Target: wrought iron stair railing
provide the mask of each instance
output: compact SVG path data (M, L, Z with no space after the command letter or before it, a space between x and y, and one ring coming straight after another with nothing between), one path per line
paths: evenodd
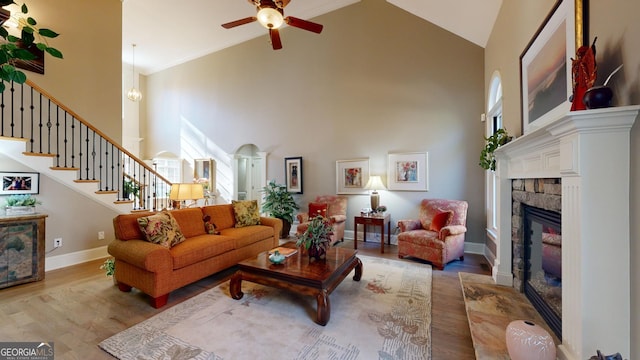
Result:
M7 83L6 90L0 94L0 137L20 139L27 142L24 155L52 157L52 169L58 171L77 171L77 183L87 182L99 184L97 194L117 194L116 203L133 203L132 210L157 210L170 207L169 194L171 183L150 166L129 152L120 145L31 81L27 80L26 84Z

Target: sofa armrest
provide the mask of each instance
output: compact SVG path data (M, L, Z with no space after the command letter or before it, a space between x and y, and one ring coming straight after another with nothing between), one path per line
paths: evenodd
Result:
M446 226L441 229L439 235L439 239L444 239L448 236L452 235L456 235L465 233L467 230L466 226L462 225L449 225L451 226Z
M173 265L173 261L169 250L163 246L142 240L129 240L125 241L116 239L111 242L108 246L108 251L116 260L120 260L140 268L153 272L170 271Z
M282 220L277 218L271 217L260 217L260 223L261 225L273 227L275 232L276 236L279 236L283 226L283 224Z
M298 213L296 216L297 219L299 223L304 223L309 221L309 217L308 213Z
M422 228L422 223L418 220L399 220L398 222L398 226L400 230L400 233L413 230L417 230Z

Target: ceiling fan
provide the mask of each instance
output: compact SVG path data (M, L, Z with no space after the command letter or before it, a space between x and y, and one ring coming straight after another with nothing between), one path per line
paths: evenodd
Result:
M323 25L290 16L284 17L284 8L291 0L247 0L257 7L257 15L222 24L223 28L227 29L257 21L266 28L268 29L273 49L277 50L282 48L282 45L278 29L285 23L291 26L320 34L324 26Z

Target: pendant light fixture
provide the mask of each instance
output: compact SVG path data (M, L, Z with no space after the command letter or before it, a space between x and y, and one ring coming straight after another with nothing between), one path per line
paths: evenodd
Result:
M127 98L132 101L136 102L141 100L142 98L142 94L135 86L135 78L136 80L135 71L135 50L136 44L132 44L132 50L133 48L132 57L132 86L127 93Z

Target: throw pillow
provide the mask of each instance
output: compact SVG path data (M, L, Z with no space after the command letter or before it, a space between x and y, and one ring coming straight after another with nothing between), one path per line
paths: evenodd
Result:
M232 200L232 204L234 209L235 220L236 222L235 227L238 228L247 226L258 225L260 224L260 214L258 208L257 200L250 200L238 201Z
M430 231L434 231L438 232L444 227L450 224L451 221L454 215L452 211L446 211L438 213L433 217L433 218L429 228Z
M309 219L313 219L315 217L319 215L323 217L327 217L328 208L328 204L326 203L315 203L311 202L313 203L309 203Z
M185 239L175 218L168 211L162 211L162 212L146 217L141 217L137 219L139 226L147 241L169 248L170 248L184 241Z

